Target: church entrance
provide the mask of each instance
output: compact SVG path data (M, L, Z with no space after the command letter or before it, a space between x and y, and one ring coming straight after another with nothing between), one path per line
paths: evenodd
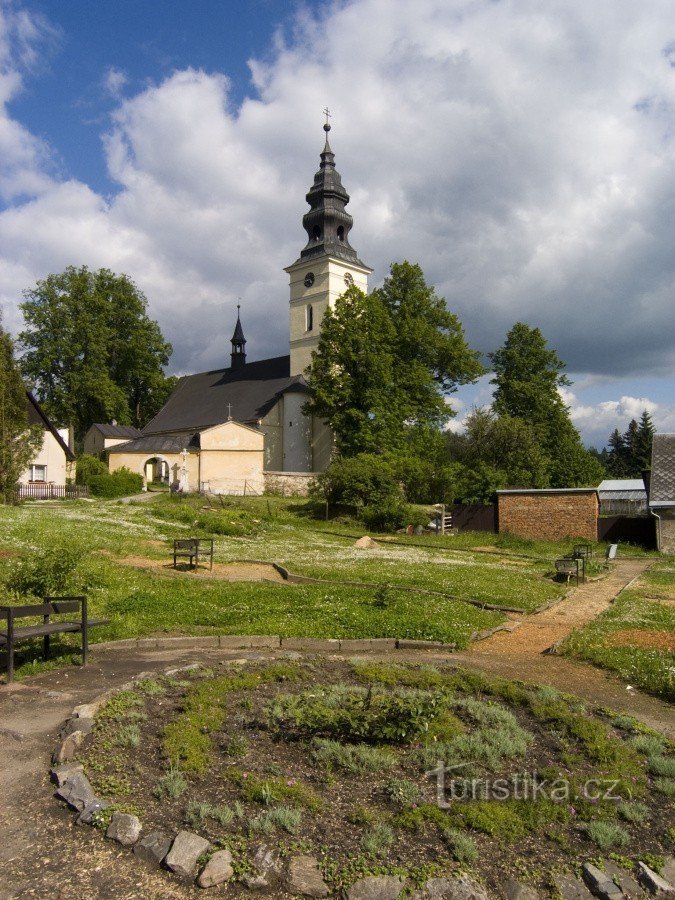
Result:
M144 476L148 489L167 489L170 484L170 467L168 462L164 459L160 457L153 457L144 463Z

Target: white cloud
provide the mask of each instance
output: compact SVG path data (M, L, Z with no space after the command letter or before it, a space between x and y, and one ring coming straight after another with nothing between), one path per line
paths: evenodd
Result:
M617 400L612 399L600 401L593 404L585 403L571 390L563 388L560 393L565 403L569 408L572 420L583 436L587 443L600 447L605 446L612 431L617 428L623 433L632 419L639 420L644 410L650 414L657 431L666 432L675 431L675 404L660 404L646 397L635 397L625 394Z
M114 66L110 66L106 71L103 78L103 86L105 91L111 96L116 99L120 99L124 89L128 83L128 77L124 71Z
M175 346L174 366L183 371L227 363L236 297L242 297L242 318L253 357L286 351L288 286L281 268L294 260L304 242L300 222L321 144L319 110L328 102L334 112L332 140L355 219L352 241L380 281L392 259L418 260L465 324L470 341L494 349L517 318L539 325L572 369L578 372L671 374L674 357L672 319L675 255L672 200L675 177L674 88L666 46L671 38L671 0L639 5L627 0L537 2L437 0L354 0L329 6L317 20L304 11L289 37L278 36L273 61L251 63L256 95L234 109L227 75L186 69L123 100L124 74L106 69L107 85L120 99L104 143L108 168L120 191L108 201L75 180L58 182L50 170L48 148L6 113L0 119L1 187L14 204L0 214L0 268L7 325L17 324L16 301L22 287L69 264L103 265L130 274L147 293L153 314ZM21 87L22 71L45 33L39 22L23 11L21 25L1 3L0 98L6 105Z

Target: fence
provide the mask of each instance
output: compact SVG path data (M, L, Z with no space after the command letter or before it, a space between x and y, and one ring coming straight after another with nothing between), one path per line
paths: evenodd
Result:
M85 485L61 485L45 483L32 483L34 484L18 485L16 495L18 500L32 499L41 500L70 499L89 498L89 488Z
M446 507L446 511L452 515L452 526L460 531L480 531L494 533L498 532L497 508L496 504L487 505L477 504L458 504Z
M650 549L656 549L656 536L655 519L651 517L619 516L609 516L598 518L598 540L614 543L622 542L635 544Z

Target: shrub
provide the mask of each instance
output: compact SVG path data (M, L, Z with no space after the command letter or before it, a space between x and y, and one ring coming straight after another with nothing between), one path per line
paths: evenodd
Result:
M475 862L478 857L478 852L474 842L470 836L459 830L451 828L442 829L442 834L451 854L456 861L460 863L470 863Z
M91 476L88 482L90 490L93 496L110 499L139 493L144 485L142 475L131 472L128 468L123 467L110 474L106 473Z
M409 506L400 498L394 496L384 498L378 502L361 508L358 516L370 530L381 532L390 532L409 524L413 516Z
M75 547L54 547L32 555L23 557L14 565L6 587L15 594L32 596L38 598L66 593L81 589L85 587L75 573L83 555L82 551Z
M392 802L398 806L404 808L408 806L413 806L418 804L422 798L422 790L416 783L408 779L402 778L392 778L385 784L385 792Z
M105 475L109 475L107 465L94 455L84 454L77 459L76 466L76 484L81 485L88 485L91 477Z
M619 816L629 823L638 824L642 824L648 820L650 816L649 809L644 803L638 802L624 801L618 804Z
M657 777L654 781L654 788L660 793L668 797L675 797L675 779L664 777Z
M648 766L649 772L653 775L671 778L675 778L675 757L668 757L657 755L648 757Z
M394 752L386 748L373 747L367 744L343 744L337 741L321 738L314 738L312 745L312 754L315 761L328 767L340 768L352 772L358 773L384 771L393 767L397 762L397 758Z
M587 827L587 831L590 838L601 850L606 851L616 847L627 847L630 842L630 835L620 826L610 822L600 821L593 821Z
M315 489L317 497L333 504L343 504L358 508L371 505L378 505L389 498L397 498L402 504L403 495L390 461L382 455L362 453L352 457L340 457L333 461L327 469L317 477Z
M362 848L366 854L373 857L384 855L394 841L394 833L390 826L383 823L378 823L368 832L364 836L361 843Z
M161 777L153 790L153 794L160 800L168 798L175 799L182 795L187 788L187 781L184 775L181 771L171 768L165 775Z

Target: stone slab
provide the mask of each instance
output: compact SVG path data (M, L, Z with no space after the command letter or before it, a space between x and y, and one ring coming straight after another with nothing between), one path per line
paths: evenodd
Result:
M404 880L397 876L367 876L356 881L348 891L348 900L397 900L405 885Z
M216 852L207 862L199 876L197 883L202 888L208 888L216 886L230 879L234 873L232 862L232 855L229 850L225 849Z
M323 898L328 896L329 889L321 874L318 861L315 857L307 855L300 855L291 858L289 862L288 877L288 888L293 894L314 898Z
M286 650L305 651L313 652L314 651L323 651L336 652L340 650L340 640L334 639L297 638L281 638L281 648Z
M373 639L344 639L340 641L340 651L345 652L376 651L396 650L396 639L379 638Z
M194 875L199 857L209 849L210 845L209 841L193 833L181 830L176 836L165 860L166 866L177 875L187 880L191 880Z
M219 635L219 647L226 649L256 648L271 649L278 649L281 645L281 637L277 635Z
M171 848L172 841L171 837L165 833L160 831L153 831L143 836L134 846L134 853L139 859L148 864L160 866Z
M123 846L129 847L134 845L139 838L142 828L140 820L134 815L117 811L114 812L109 826L106 832L106 837L117 842Z

